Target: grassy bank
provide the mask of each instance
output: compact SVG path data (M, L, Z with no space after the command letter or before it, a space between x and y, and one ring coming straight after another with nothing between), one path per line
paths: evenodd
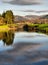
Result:
M9 30L13 30L17 28L17 25L15 24L7 24L5 25L0 25L0 32L8 32Z
M42 32L47 33L48 33L48 24L29 24L28 26L32 28L36 28L34 29Z
M1 25L0 28L0 32L7 32L9 29L8 25Z

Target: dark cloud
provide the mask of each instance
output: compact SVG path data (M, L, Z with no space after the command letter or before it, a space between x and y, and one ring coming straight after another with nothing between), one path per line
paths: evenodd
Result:
M25 12L29 12L40 13L44 13L48 12L48 10L37 11L35 10L21 10L19 11Z
M3 0L3 2L12 4L17 5L36 5L41 4L41 0L12 0L6 1L8 0Z
M48 10L43 10L45 11L36 11L36 13L44 13L48 12Z
M34 10L20 10L18 11L27 12L37 12Z

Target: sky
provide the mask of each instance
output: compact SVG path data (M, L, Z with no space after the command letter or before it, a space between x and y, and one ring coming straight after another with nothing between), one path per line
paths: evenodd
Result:
M0 0L0 13L1 13L7 10L12 10L14 14L15 15L19 15L23 16L28 15L43 15L48 14L48 0Z

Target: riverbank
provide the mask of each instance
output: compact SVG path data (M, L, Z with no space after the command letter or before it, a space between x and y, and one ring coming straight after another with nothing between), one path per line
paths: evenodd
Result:
M0 25L0 32L8 32L10 30L16 30L17 29L17 25L15 24L7 24L5 25Z
M17 30L21 31L25 31L23 27L24 26L27 24L17 23L16 24L12 24L0 25L0 32L4 32L5 30L5 32L9 30L14 30L19 31ZM32 32L37 32L48 33L48 24L30 24L32 23L26 25L28 25L28 33L29 31ZM27 28L27 27L26 26L26 28Z
M30 27L35 28L35 30L41 31L44 32L48 32L48 24L29 24Z

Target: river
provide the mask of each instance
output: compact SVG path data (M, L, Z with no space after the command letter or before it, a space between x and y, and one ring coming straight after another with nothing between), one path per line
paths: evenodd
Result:
M7 32L0 32L0 65L48 65L48 35L40 33L32 32L16 32L11 31Z

